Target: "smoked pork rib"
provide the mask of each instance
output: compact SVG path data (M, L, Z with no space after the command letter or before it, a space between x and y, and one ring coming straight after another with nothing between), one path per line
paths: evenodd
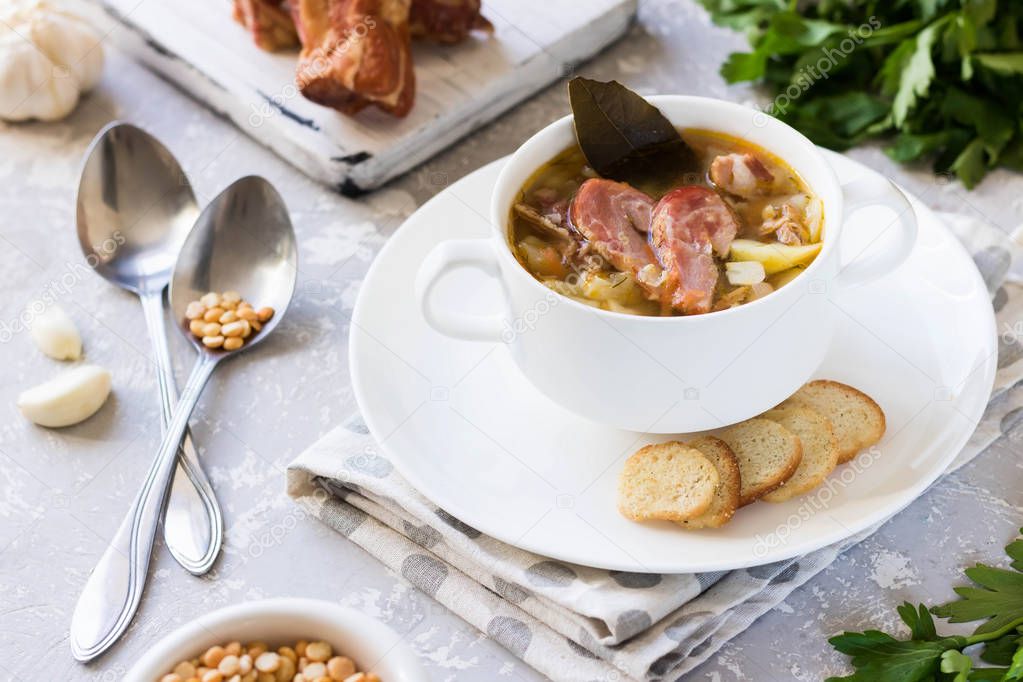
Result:
M282 0L233 0L233 17L249 30L256 45L265 51L274 51L296 47L299 43L298 35L288 7Z
M414 101L415 82L412 64L409 23L410 0L291 0L292 15L303 45L295 78L302 94L309 99L347 114L353 114L371 105L399 117L407 115Z
M493 31L493 26L481 15L481 0L233 0L233 17L249 30L257 46L270 52L302 44L296 78L299 89L308 99L351 115L368 106L375 106L396 116L406 116L413 103L416 92L410 44L410 36L445 44L461 43L473 30Z
M488 32L493 32L493 26L481 13L481 0L412 0L410 15L410 28L412 36L416 38L420 37L443 44L456 44L466 39L470 32L477 30Z

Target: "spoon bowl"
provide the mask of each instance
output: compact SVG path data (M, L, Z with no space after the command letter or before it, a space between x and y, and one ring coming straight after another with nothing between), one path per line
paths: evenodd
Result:
M238 180L226 189L207 206L182 245L172 277L169 298L172 315L185 335L199 351L221 359L238 352L206 348L184 325L186 306L208 292L237 291L257 309L268 306L274 309L274 314L259 331L248 337L240 350L245 350L260 342L277 326L293 296L297 277L297 246L287 209L280 195L269 182L259 176L248 176Z
M114 122L102 130L90 145L82 171L77 196L77 231L80 244L90 264L103 277L134 292L161 291L168 283L178 249L200 213L189 181L171 152L152 135L134 125Z

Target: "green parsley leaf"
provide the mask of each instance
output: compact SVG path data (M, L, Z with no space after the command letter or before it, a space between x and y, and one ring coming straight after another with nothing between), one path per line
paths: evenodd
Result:
M889 146L885 147L884 151L892 159L899 162L905 162L912 161L929 154L942 147L948 142L949 130L923 134L900 133Z
M1014 569L1023 572L1023 539L1018 539L1005 547L1005 550L1008 556L1013 559L1012 563L1009 565ZM1019 529L1021 533L1023 533L1023 529Z
M931 54L934 44L944 23L940 20L926 27L914 40L912 52L905 61L902 67L899 83L892 106L894 121L896 126L901 126L905 121L920 97L926 96L935 75L935 69Z
M995 17L997 13L998 0L965 0L963 3L963 14L977 26L983 26L991 22Z
M755 31L766 23L774 13L786 9L785 0L705 0L704 5L711 13L716 23L740 31Z
M983 140L979 137L971 141L967 146L956 158L949 168L969 190L975 187L981 180L987 172L987 163L985 157L985 146Z
M959 123L973 127L977 134L984 142L986 151L992 158L996 158L998 154L1014 135L1016 127L1015 121L1001 110L988 107L983 99L969 94L955 87L949 87L946 92L941 107L944 114Z
M898 608L898 612L903 621L909 626L912 639L928 641L938 640L933 619L925 604L914 607L910 602L906 602Z
M968 676L969 682L1004 682L1004 678L1007 668L982 668L973 670Z
M721 68L721 73L728 83L733 83L758 79L764 76L767 63L767 54L761 50L748 53L736 52L731 54Z
M907 38L911 37L917 33L925 23L923 21L914 19L914 20L907 21L891 25L886 25L873 32L864 41L863 46L868 47L875 47L901 43Z
M915 0L918 10L924 19L931 19L935 17L939 11L943 10L946 6L950 4L948 0Z
M1014 682L1023 679L1023 648L1018 648L1012 658L1011 663L1003 678L1004 682Z
M879 71L877 80L880 85L881 93L887 96L893 96L898 92L904 71L916 48L916 43L910 39L900 43L888 56L883 62Z
M1010 664L1016 652L1020 645L1020 637L1018 633L1013 632L1009 634L987 643L980 655L981 660L988 663L1005 666Z
M938 671L942 656L945 652L966 646L966 637L951 637L933 641L900 641L880 631L869 630L861 633L848 632L830 639L830 643L839 651L851 657L851 661L856 670L855 675L839 678L829 678L828 682L922 682L931 680Z
M942 673L956 673L950 682L968 682L969 674L973 667L972 659L957 650L948 650L941 655L940 669Z
M973 61L995 72L1006 75L1012 75L1023 74L1023 53L979 53L972 55Z
M815 143L838 149L845 149L861 141L870 126L882 120L888 111L887 105L880 99L861 92L851 92L825 97L817 97L810 103L792 108L788 111L779 110L772 112L784 121L804 132ZM776 102L776 107L782 108L783 102Z
M1016 621L1023 621L1023 573L1017 571L995 568L980 564L965 571L966 576L980 587L956 587L955 591L961 599L931 609L932 613L953 623L969 622L981 620L986 620L974 633L979 634L994 632ZM980 149L971 153L983 154L983 146L978 137L966 149Z
M843 26L822 20L807 19L793 10L774 14L770 21L770 29L756 47L777 54L799 54L806 48L820 45L826 39L845 30Z

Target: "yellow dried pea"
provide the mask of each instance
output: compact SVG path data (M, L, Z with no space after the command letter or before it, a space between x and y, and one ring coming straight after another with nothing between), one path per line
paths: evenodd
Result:
M224 309L218 307L214 307L206 310L203 316L204 321L209 322L218 322L221 316L225 313Z
M244 337L245 333L245 330L251 328L248 322L244 320L236 320L223 325L221 329L222 334L227 337Z
M172 671L159 678L159 682L381 682L377 675L358 671L353 661L344 655L334 655L333 647L328 642L299 640L292 646L281 646L275 651L263 642L242 643L236 642L211 647L197 657L178 663Z
M240 319L244 319L250 322L258 320L258 314L254 309L247 305L245 306L239 306L236 311L236 313Z
M293 679L297 671L295 660L282 656L280 662L280 666L276 672L275 677L275 682L285 682Z
M270 307L264 307L257 310L236 291L228 291L223 293L209 292L186 306L186 318L189 331L203 342L205 346L212 349L219 348L229 351L240 349L251 335L262 330L262 324L272 318L276 311ZM254 659L267 650L265 646L257 643L254 651L249 651L249 656ZM233 655L240 655L245 652L240 650ZM303 654L295 652L296 659Z
M178 675L186 681L196 676L197 672L195 663L188 661L183 661L176 666L173 672Z
M243 675L248 675L253 670L254 664L254 660L250 653L244 653L239 658L239 673Z
M277 671L281 665L281 658L279 654L267 651L267 652L262 653L255 659L255 666L258 671L271 673Z
M229 677L236 674L240 671L240 665L238 656L235 654L228 654L220 663L218 666L218 670L224 675Z
M336 656L328 660L327 665L327 671L329 676L334 680L343 680L355 673L356 669L353 661L346 657Z
M302 669L302 674L305 675L307 679L317 680L322 677L326 677L326 665L322 662L311 662Z
M203 316L206 311L206 307L199 301L192 301L187 305L185 315L187 319L194 320Z
M209 668L215 668L227 653L222 646L213 646L206 651L201 658L202 663Z

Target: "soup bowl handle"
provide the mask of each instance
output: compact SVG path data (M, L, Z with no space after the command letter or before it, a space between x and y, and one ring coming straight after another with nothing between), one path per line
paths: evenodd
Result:
M428 253L419 268L414 286L416 297L425 320L435 330L447 336L467 340L497 342L502 341L502 334L505 326L503 317L499 315L477 315L432 306L431 295L434 286L443 274L460 267L474 267L495 278L501 276L498 264L490 238L448 240L437 245Z
M842 287L859 285L878 278L894 270L906 260L915 245L918 230L916 214L910 202L898 187L885 177L871 173L841 186L845 202L845 218L857 210L871 206L885 206L897 213L895 219L884 228L877 238L889 242L882 254L866 254L862 251L840 267L837 277L837 284Z

